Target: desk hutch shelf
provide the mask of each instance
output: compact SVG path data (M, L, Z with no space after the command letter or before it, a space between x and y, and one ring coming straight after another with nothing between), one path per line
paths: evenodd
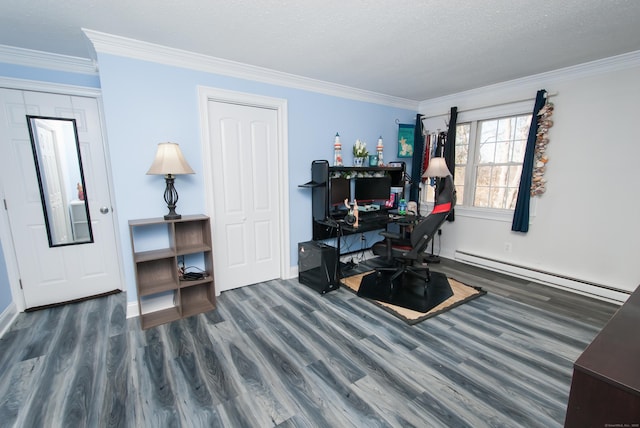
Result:
M352 178L363 177L377 178L382 175L391 177L391 186L404 189L405 166L404 162L394 162L392 166L376 167L367 166L363 167L339 166L330 166L327 160L314 160L311 165L311 181L299 185L299 187L311 189L312 195L312 216L313 240L322 240L330 238L335 238L338 234L336 228L327 226L324 221L331 216L332 186L332 178L339 177L347 177ZM346 235L350 232L343 231Z
M215 290L210 221L208 217L203 215L189 215L177 220L165 220L161 218L130 220L129 225L134 262L140 319L142 328L147 329L155 326L215 309ZM188 266L194 265L206 273L204 278L196 280L184 280L179 276L178 268L180 260L188 260Z

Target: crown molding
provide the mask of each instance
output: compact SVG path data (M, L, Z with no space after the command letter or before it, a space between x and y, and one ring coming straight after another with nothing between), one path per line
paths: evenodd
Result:
M0 45L0 62L11 64L52 70L98 76L98 70L96 62L90 59L70 56L9 46L5 45Z
M65 84L15 78L5 77L0 76L0 88L23 90L39 92L56 93L69 95L101 98L101 90L97 88Z
M324 94L337 97L401 108L417 111L418 101L397 97L382 94L278 71L266 68L223 59L146 42L100 32L83 28L82 30L92 43L97 52L125 57L216 74L222 75Z
M447 106L454 105L462 100L474 99L491 94L513 94L524 88L535 88L552 85L560 82L604 74L640 66L640 50L623 54L538 74L482 87L419 102L419 112L432 110L434 106ZM466 106L463 108L476 108L476 106Z

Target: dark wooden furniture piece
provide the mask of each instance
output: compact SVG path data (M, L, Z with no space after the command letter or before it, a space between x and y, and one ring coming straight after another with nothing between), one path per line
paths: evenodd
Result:
M177 220L167 220L160 218L129 220L130 235L134 261L138 301L141 325L144 329L211 310L215 308L215 291L210 222L209 217L202 215L186 215ZM198 272L203 272L203 278L192 280L185 280L178 272L179 262L198 268Z
M582 354L575 363L565 423L565 427L640 427L640 288L639 286Z

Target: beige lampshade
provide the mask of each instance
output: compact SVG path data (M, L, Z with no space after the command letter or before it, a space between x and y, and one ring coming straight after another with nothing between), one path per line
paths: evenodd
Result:
M430 161L428 166L426 170L422 176L423 178L438 177L445 177L451 175L451 173L448 168L446 164L445 159L441 157L433 157Z
M149 175L167 175L196 174L186 161L177 143L166 142L164 143L159 143L154 161L146 174Z

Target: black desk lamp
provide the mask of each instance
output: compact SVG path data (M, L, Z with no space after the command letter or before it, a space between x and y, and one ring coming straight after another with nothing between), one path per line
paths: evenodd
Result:
M185 159L177 143L166 142L164 143L159 143L154 161L146 174L149 175L165 175L166 186L164 194L164 198L169 210L168 214L164 216L164 220L171 220L180 219L181 215L176 213L175 209L178 198L178 194L174 186L175 176L183 174L194 174L194 172Z

